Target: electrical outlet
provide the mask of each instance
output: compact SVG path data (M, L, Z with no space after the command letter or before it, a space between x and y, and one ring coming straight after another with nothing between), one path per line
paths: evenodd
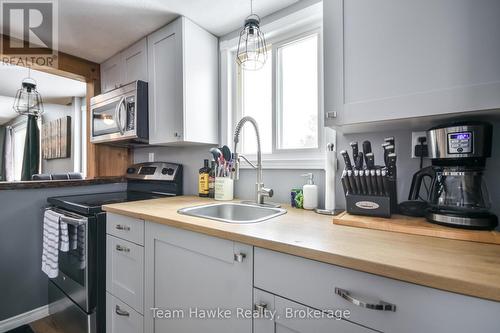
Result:
M421 144L420 143L418 140L419 137L426 137L426 132L424 131L420 132L412 132L411 149L411 157L414 158L421 158L417 156L415 154L415 147ZM427 145L427 143L423 144L426 145Z
M155 154L154 152L150 152L148 155L148 161L151 162L155 162Z

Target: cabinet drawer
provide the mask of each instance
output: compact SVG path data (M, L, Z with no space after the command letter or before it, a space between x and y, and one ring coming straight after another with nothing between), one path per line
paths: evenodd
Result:
M263 249L255 248L254 283L256 287L317 309L335 310L340 309L347 309L351 312L349 320L385 332L403 332L407 333L432 332L497 332L500 325L500 303L452 293L412 284L302 258ZM396 311L384 311L364 308L356 305L336 294L335 288L343 289L350 294L346 298L352 297L351 301L359 300L371 304L378 304L382 301L395 305Z
M113 295L142 314L143 310L144 280L144 248L130 242L108 235L107 238L107 252L106 275L106 290Z
M111 213L107 213L107 233L116 237L121 238L140 245L144 246L144 220L137 219L129 217Z
M144 321L143 316L121 301L112 295L108 293L106 295L106 333L143 333L143 323Z

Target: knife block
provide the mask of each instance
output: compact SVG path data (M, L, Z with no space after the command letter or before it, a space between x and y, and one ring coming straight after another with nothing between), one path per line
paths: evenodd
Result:
M396 179L390 179L389 182L390 187L389 191L389 195L374 195L354 194L346 193L345 197L346 199L346 211L351 214L356 215L372 216L379 217L390 218L392 214L397 213L397 194Z

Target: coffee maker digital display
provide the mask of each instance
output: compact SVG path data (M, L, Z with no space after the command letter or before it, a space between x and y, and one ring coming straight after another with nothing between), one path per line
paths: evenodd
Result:
M472 153L473 145L473 136L472 132L459 132L457 133L452 133L448 134L448 153L453 154Z
M427 131L427 139L432 166L419 170L413 177L409 198L411 201L422 199L421 190L426 179L431 180L427 198L423 198L429 206L426 215L428 221L442 225L473 229L493 229L499 224L496 216L490 212L491 204L486 184L483 175L486 164L486 159L491 156L492 136L493 129L491 124L485 122L469 121L443 125L432 128Z

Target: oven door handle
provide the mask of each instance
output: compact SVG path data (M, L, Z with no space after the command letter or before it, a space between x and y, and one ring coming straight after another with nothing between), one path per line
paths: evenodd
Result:
M125 126L122 127L121 122L121 110L122 103L124 106L125 98L126 97L122 97L116 106L115 111L115 122L119 131L121 135L124 135L124 132Z

